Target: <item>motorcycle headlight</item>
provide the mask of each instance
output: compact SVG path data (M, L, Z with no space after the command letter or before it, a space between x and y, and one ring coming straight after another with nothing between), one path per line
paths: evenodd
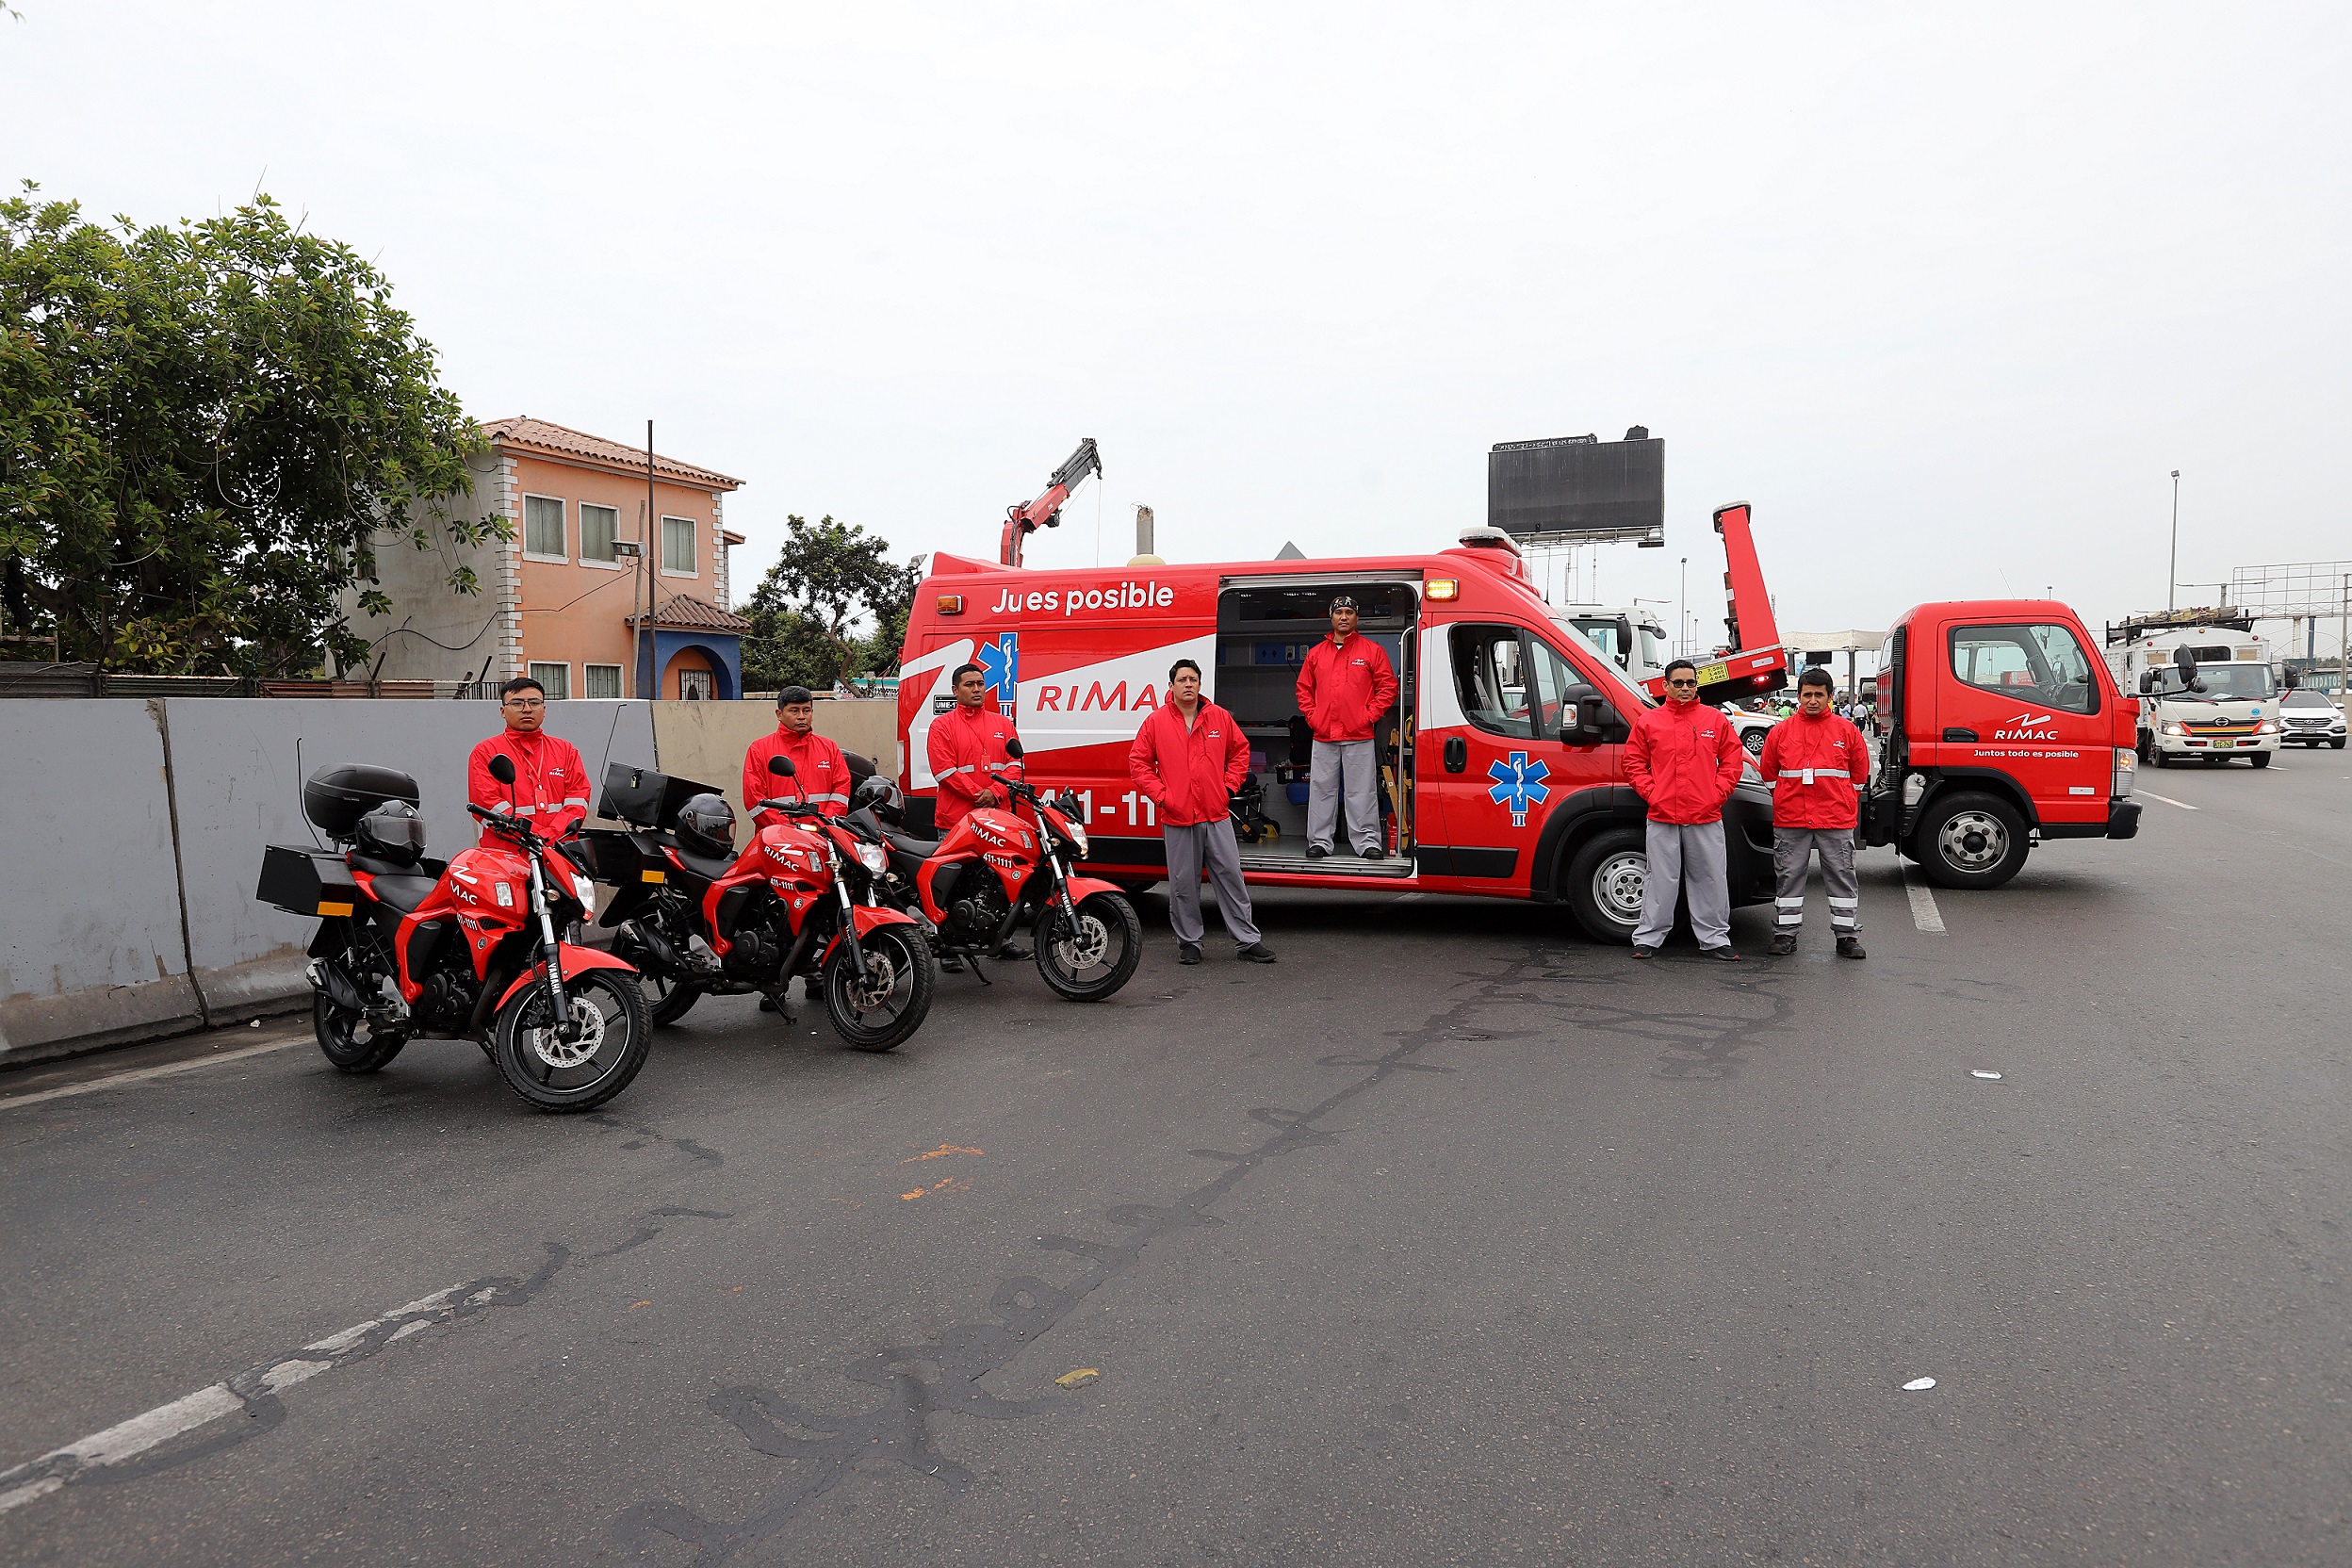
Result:
M1088 854L1088 842L1086 829L1074 821L1069 821L1067 828L1067 835L1082 858Z
M585 875L575 873L570 879L578 900L583 907L593 908L595 901L595 886L592 880Z
M886 850L881 846L860 841L857 851L859 861L869 872L878 875L886 872L889 866L889 859Z

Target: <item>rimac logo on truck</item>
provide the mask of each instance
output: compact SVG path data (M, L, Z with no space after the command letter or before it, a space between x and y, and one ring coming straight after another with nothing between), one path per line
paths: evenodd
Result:
M2036 715L2028 710L2013 717L2008 723L2011 727L1996 730L1992 738L1995 742L2009 741L2051 741L2059 738L2055 730L2034 727L2050 723L2053 715L2047 713Z
M1506 806L1511 810L1513 827L1525 827L1530 805L1540 805L1548 797L1548 786L1543 781L1548 776L1548 765L1541 760L1530 760L1527 752L1514 750L1507 759L1490 763L1488 775L1494 782L1489 797L1496 804Z

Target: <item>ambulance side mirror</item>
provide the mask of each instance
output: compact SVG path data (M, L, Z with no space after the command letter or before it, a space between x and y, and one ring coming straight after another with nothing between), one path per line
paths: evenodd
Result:
M502 753L492 756L487 764L487 769L495 780L504 785L513 785L516 777L516 771L511 759Z
M1563 744L1589 745L1614 743L1626 738L1628 732L1613 705L1604 696L1587 687L1578 687L1569 694L1570 701L1564 713L1560 739Z
M772 775L782 777L792 777L795 773L795 767L790 759L780 755L771 757L766 770Z
M1008 738L1004 744L1006 755L1015 761L1021 760L1024 754L1024 749L1018 738Z

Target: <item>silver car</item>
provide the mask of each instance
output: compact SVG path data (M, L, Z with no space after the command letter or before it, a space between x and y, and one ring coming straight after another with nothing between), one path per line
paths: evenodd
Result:
M2340 750L2346 745L2347 726L2345 716L2329 697L2315 690L2301 687L2282 693L2278 710L2280 745L2296 744L2314 746L2324 743Z

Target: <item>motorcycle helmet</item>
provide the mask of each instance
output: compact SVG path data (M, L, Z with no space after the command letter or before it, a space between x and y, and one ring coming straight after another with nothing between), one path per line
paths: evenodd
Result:
M733 853L734 812L720 794L706 792L690 797L678 809L676 820L676 835L682 845L692 852L710 858L722 858Z
M383 803L360 816L353 829L354 842L363 855L400 866L413 866L419 859L426 845L426 825L416 808L404 801L395 800Z
M894 825L901 822L903 815L903 795L894 781L883 776L874 775L862 779L853 793L852 809L870 809L878 820Z

